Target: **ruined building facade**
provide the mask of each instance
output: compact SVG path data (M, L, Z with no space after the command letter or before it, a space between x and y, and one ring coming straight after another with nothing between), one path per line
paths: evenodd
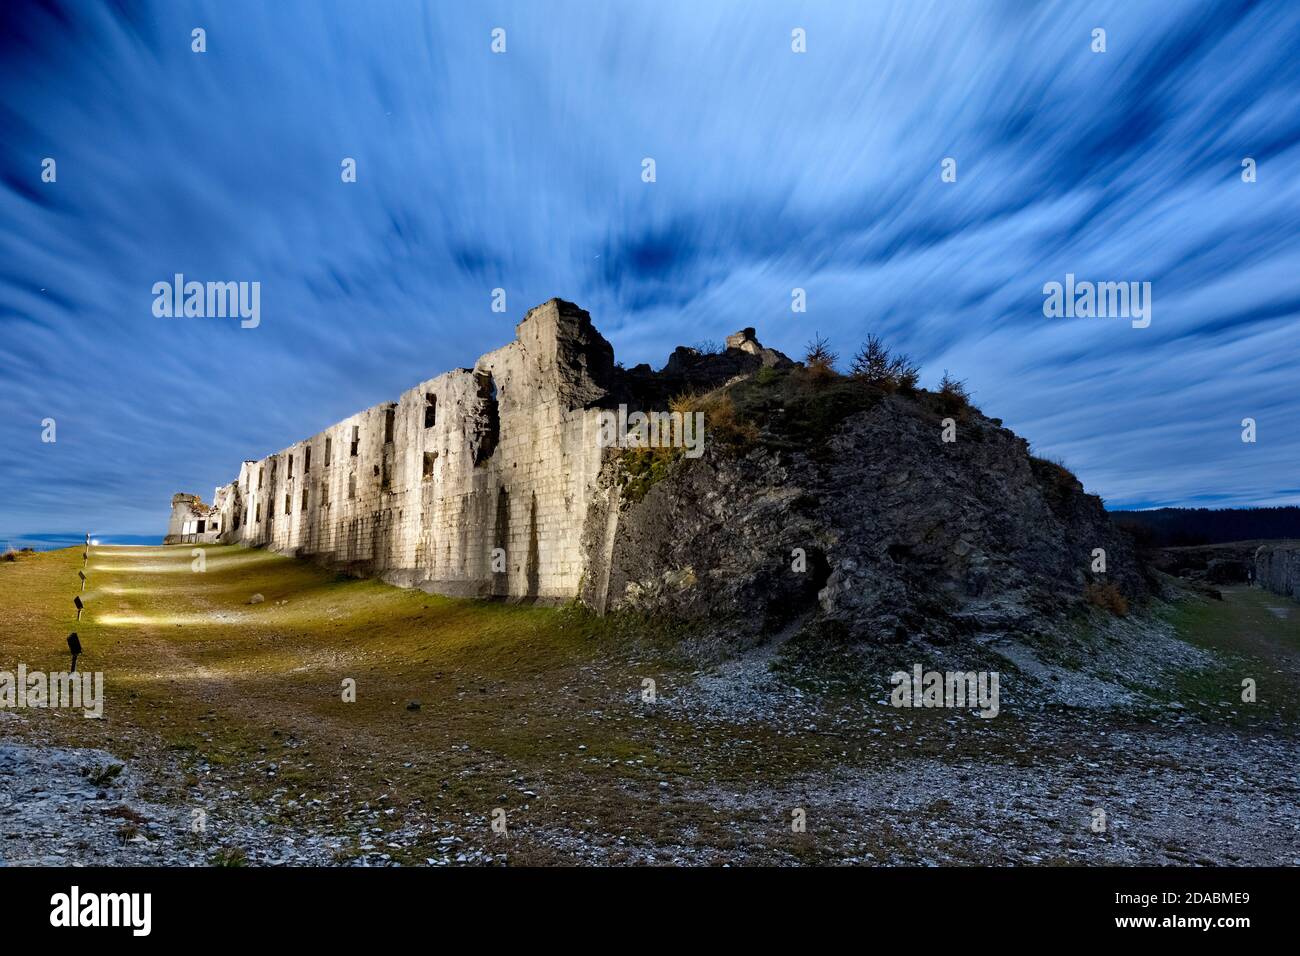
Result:
M265 458L243 462L236 481L217 489L211 507L188 495L175 495L166 543L216 542L241 544L314 559L357 574L378 575L393 583L454 595L567 599L576 595L585 569L581 546L583 527L605 452L598 441L599 405L609 398L614 369L612 346L593 328L587 312L555 298L529 312L516 329L515 341L480 358L473 368L455 369L414 386L394 402L374 406Z
M447 372L268 457L244 462L235 481L218 489L210 507L185 494L175 497L168 541L237 543L307 558L356 574L451 595L582 602L597 611L660 613L689 624L702 646L737 645L799 627L889 642L916 635L939 643L966 635L1016 633L1094 606L1088 594L1105 585L1136 603L1149 592L1133 543L1067 469L1030 455L1027 442L964 401L922 389L817 375L758 343L751 328L728 337L725 348L678 348L657 372L645 364L623 370L583 309L553 299L527 313L509 344L481 357L473 367ZM713 411L701 457L627 455L608 435L612 410L659 410L705 404ZM1280 555L1259 574L1289 589L1294 565ZM1091 569L1097 547L1108 555L1104 573ZM945 441L946 422L957 422L960 441Z
M221 527L221 509L219 504L207 505L197 495L178 493L172 498L172 509L164 544L199 543L214 543L219 540ZM215 501L225 496L227 489L218 489Z

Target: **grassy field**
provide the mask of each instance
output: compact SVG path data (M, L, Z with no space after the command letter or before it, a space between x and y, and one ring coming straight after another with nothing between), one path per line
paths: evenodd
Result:
M1264 712L1282 727L1295 728L1300 725L1300 606L1284 597L1257 588L1238 586L1223 589L1223 600L1188 600L1168 608L1163 615L1187 641L1220 655L1224 666L1185 675L1173 690L1175 698L1192 703L1204 713L1217 713L1218 719L1246 728ZM1245 676L1256 681L1257 707L1241 707L1240 684Z
M1045 734L1013 712L991 722L949 712L897 712L850 685L826 685L818 707L806 706L816 688L787 690L770 718L745 714L767 690L738 684L735 715L680 704L703 675L675 657L665 637L626 621L600 621L583 611L448 599L334 575L308 563L237 547L204 546L205 571L194 570L190 546L92 549L84 620L74 623L81 549L54 551L0 563L0 669L67 669L66 635L77 629L85 651L78 668L105 673L105 719L34 709L0 727L9 738L57 746L104 748L150 780L155 800L180 807L211 806L216 823L242 802L244 817L287 833L328 833L336 838L338 862L381 851L396 862L419 863L439 852L449 832L513 863L644 862L680 856L701 863L834 861L847 855L885 861L913 858L891 826L866 825L850 837L832 826L793 833L789 809L812 775L850 769L905 778L912 762L941 761L1029 770L1044 758L1083 759L1107 746L1069 733ZM1243 598L1176 611L1179 628L1195 641L1273 661L1300 652L1299 613L1288 619L1266 609L1286 602L1248 591ZM242 853L237 834L213 850L214 861ZM507 811L508 835L495 835L489 824L496 808ZM653 680L660 701L650 705L641 698L645 680ZM956 846L955 857L980 862L975 849ZM347 680L356 681L356 702L342 699ZM948 800L935 799L933 814L947 813ZM1190 684L1188 693L1221 695Z
M206 778L218 773L222 784L260 802L288 788L298 793L298 808L322 801L311 825L345 827L346 820L328 817L366 803L402 811L417 806L476 822L486 836L492 809L507 808L511 828L526 828L531 817L544 815L549 824L648 834L683 823L662 810L659 784L684 773L719 781L745 777L759 759L795 771L819 759L805 747L775 750L764 746L771 733L752 728L738 740L725 726L699 727L641 702L644 679L668 692L683 673L647 636L616 630L581 611L450 599L334 575L307 563L236 547L206 546L204 572L193 571L190 547L92 549L84 619L77 625L72 604L82 560L79 548L26 556L0 568L0 616L5 632L1 668L67 669L66 634L76 628L84 649L79 668L106 673L105 721L36 710L27 713L49 744L101 747L165 771L164 756L175 756L184 772L165 796L182 803L201 799ZM522 842L512 847L523 862L551 862ZM343 701L343 681L356 681L356 702ZM416 845L405 855L417 860L425 849Z

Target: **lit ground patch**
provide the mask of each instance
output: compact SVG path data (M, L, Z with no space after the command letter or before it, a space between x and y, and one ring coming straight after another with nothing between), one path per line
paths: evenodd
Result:
M963 712L902 712L884 705L884 670L847 680L814 672L772 672L766 651L718 668L678 660L660 631L623 620L598 620L581 611L455 600L349 578L262 551L205 545L206 571L192 571L190 548L92 550L86 616L74 623L79 547L0 564L0 669L65 667L67 633L75 627L86 650L78 667L105 673L104 720L52 711L0 711L0 739L124 762L130 788L72 787L66 811L85 821L85 841L127 839L123 847L59 845L70 861L313 863L603 863L1254 862L1296 861L1299 797L1287 711L1297 615L1282 621L1259 592L1230 592L1224 602L1188 604L1172 614L1179 633L1223 655L1222 666L1158 681L1170 703L1143 717L1116 709L1063 708L1017 684L1033 675L1007 672L1004 713L989 722ZM1092 803L1108 800L1116 827L1102 839L1086 828ZM1260 706L1250 709L1230 695L1250 675L1259 678ZM10 752L13 766L45 767L41 752ZM1196 781L1249 780L1248 796ZM100 826L95 805L106 800L121 820ZM808 810L807 833L790 830L792 809ZM187 828L196 810L209 821L201 840ZM490 827L496 809L507 812L505 836ZM37 839L36 803L22 817ZM1205 839L1206 813L1225 823ZM655 682L657 701L642 699L646 680ZM1122 642L1145 640L1135 623ZM1053 661L1045 680L1069 662Z

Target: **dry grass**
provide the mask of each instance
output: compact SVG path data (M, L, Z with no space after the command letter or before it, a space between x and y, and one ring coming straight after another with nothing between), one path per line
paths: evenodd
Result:
M727 392L719 390L703 394L685 393L677 396L670 401L670 411L684 415L700 412L704 413L706 441L712 439L730 447L742 449L750 447L758 440L760 432L756 424L740 415L732 398Z
M806 372L810 381L816 385L823 385L840 377L835 367L839 356L830 346L829 341L821 335L817 335L807 345L804 360Z
M683 393L670 400L669 411L684 417L700 412L704 413L704 429L703 440L705 449L721 446L727 452L742 453L752 447L761 436L757 425L741 416L729 394L722 390L705 393ZM639 502L653 486L671 474L673 467L685 456L685 448L665 445L660 447L630 448L622 454L623 496L628 501Z
M1129 609L1128 601L1114 582L1091 583L1086 586L1084 593L1085 600L1094 606L1107 611L1119 617L1127 616Z

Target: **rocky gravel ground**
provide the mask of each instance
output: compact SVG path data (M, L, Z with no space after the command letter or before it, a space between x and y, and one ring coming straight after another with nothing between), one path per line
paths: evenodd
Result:
M333 795L311 799L286 785L256 799L223 782L222 768L192 767L203 779L182 805L152 799L150 780L180 773L161 764L136 769L104 750L0 744L0 860L9 865L509 865L524 845L529 859L600 865L890 864L895 865L994 864L1300 865L1300 777L1293 734L1224 728L1174 702L1137 719L1120 706L1137 693L1091 677L1063 685L1085 696L1066 708L1046 690L1061 687L1050 664L1029 667L1043 692L1032 707L1012 704L1003 719L987 721L969 711L917 714L882 706L883 699L845 699L775 675L763 654L696 673L661 696L659 716L723 730L739 748L765 732L771 748L796 750L811 739L843 746L840 760L806 772L783 774L762 765L723 785L680 768L661 768L652 755L615 768L603 758L584 758L578 771L541 781L519 777L495 798L513 814L510 837L496 837L482 814L421 805L389 806L386 793L364 800L342 779ZM575 792L611 784L633 812L626 826L570 807ZM273 779L280 764L270 755L249 770ZM205 808L205 826L195 831L195 805ZM23 718L8 714L0 730Z
M390 865L394 850L410 846L416 830L443 829L447 836L436 839L441 851L423 861L429 866L494 862L494 854L465 842L453 821L421 820L416 824L396 830L364 825L385 820L384 807L357 806L348 825L320 833L313 826L288 826L268 820L294 800L251 801L237 791L219 787L202 804L206 817L197 818L192 804L177 806L151 801L144 776L104 750L0 743L0 866L26 866L359 865Z
M176 835L184 832L177 809L151 803L142 791L139 777L111 754L103 750L0 744L0 864L14 866L193 864L204 859L196 850L182 846Z
M801 806L811 827L832 827L845 864L1300 865L1300 777L1295 770L1295 742L1169 730L1151 732L1105 734L1102 746L1084 755L1058 755L1023 766L1001 762L924 759L885 769L850 768L813 776L780 790L704 791L701 799L736 808ZM1042 731L1029 738L1050 747L1060 741L1045 741Z

